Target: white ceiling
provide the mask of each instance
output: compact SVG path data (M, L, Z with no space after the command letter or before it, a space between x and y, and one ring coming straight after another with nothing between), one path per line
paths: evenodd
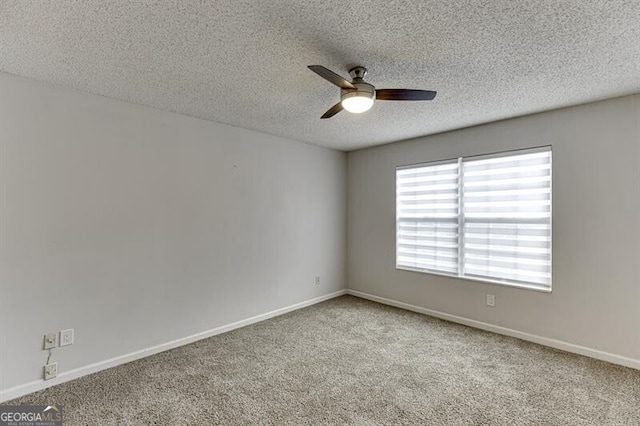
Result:
M343 150L350 150L599 99L640 92L640 2L636 0L487 0L483 1L399 0L294 0L142 1L0 0L0 70L97 94ZM339 90L307 69L308 64L322 64L345 76L352 65L365 65L369 70L368 80L379 88L408 88L438 90L434 102L378 102L370 112L359 115L344 112L327 121L318 118L339 99Z

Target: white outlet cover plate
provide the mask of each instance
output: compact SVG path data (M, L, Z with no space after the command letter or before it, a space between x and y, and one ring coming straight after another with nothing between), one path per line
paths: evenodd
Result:
M488 294L487 297L486 303L487 305L492 307L495 306L495 295Z
M74 329L72 328L73 329L68 329L60 331L60 347L65 346L72 345L74 342Z
M57 362L53 362L55 363L48 364L44 366L44 379L47 380L55 378L57 375Z

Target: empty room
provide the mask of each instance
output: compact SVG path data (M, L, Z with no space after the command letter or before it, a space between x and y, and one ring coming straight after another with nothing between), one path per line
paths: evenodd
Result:
M640 2L627 0L591 1L374 1L0 0L0 426L144 425L640 425Z

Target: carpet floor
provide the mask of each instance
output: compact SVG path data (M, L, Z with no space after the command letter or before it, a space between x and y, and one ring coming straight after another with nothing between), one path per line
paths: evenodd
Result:
M10 403L64 405L65 425L324 425L640 425L640 371L622 367L359 299L351 296L344 296L320 304L91 375L25 396Z

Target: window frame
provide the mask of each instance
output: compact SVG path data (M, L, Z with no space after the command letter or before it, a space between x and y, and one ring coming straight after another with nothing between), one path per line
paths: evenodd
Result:
M395 201L396 214L395 221L395 270L414 272L444 277L524 289L547 293L552 293L553 283L553 162L552 144L472 155L432 161L407 164L396 166L394 179L396 184ZM464 212L463 195L464 175L463 162L470 159L497 158L527 153L544 152L550 152L549 163L550 194L549 217L549 236L550 246L549 250L550 268L550 281L548 287L537 285L515 280L504 280L465 275L461 273L464 263ZM411 169L423 166L433 166L441 164L454 163L458 161L458 173L459 177L458 190L458 242L459 246L458 253L458 274L450 273L424 268L404 266L398 264L400 219L397 187L398 183L397 179L399 170Z

